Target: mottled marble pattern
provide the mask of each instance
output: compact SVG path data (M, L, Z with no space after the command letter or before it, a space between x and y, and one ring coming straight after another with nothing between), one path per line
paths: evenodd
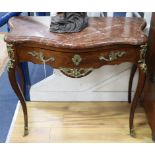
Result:
M82 31L77 33L61 34L53 33L49 31L50 23L50 17L13 17L9 22L9 24L11 28L11 33L8 34L5 39L8 42L31 42L38 43L42 45L47 45L55 47L64 48L78 49L89 48L93 48L102 47L107 45L124 44L139 45L145 43L147 40L147 38L142 31L146 25L144 20L140 18L132 17L134 18L126 17L101 17L89 18L89 26ZM36 31L33 30L35 29Z

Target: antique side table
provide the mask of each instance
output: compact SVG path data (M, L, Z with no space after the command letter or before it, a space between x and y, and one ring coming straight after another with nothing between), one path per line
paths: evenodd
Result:
M28 119L26 103L23 94L23 86L24 80L22 71L20 67L19 63L27 61L37 64L47 64L53 67L58 69L67 76L74 78L80 78L89 74L95 69L105 65L112 65L119 64L125 62L130 62L134 64L132 70L129 82L129 102L131 99L131 90L132 80L135 72L138 67L139 71L139 76L137 88L131 105L129 124L130 128L130 134L134 135L133 125L134 113L144 85L146 68L145 61L145 57L147 37L145 35L142 30L144 29L146 24L144 20L140 18L114 17L102 17L88 18L89 26L82 31L78 33L67 33L63 34L53 33L49 32L50 17L14 17L9 20L9 24L11 31L5 36L5 40L7 43L7 47L10 60L8 64L8 73L11 85L18 97L21 103L23 109L24 117L24 135L28 135ZM19 86L15 77L16 68L20 76L20 86Z

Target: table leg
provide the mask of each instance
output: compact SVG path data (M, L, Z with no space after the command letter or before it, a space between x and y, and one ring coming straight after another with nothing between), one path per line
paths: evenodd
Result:
M146 74L143 69L141 69L140 65L137 66L139 70L139 77L136 91L134 97L134 98L131 105L130 114L129 122L130 134L131 136L135 136L133 121L134 119L134 114L138 103L143 90L146 76Z
M152 133L152 139L155 143L155 133Z
M143 100L144 110L145 110L149 125L150 125L152 133L152 139L155 143L155 94L154 96L155 92L155 87L154 83L155 85L154 81L151 80L155 78L153 77L151 77L147 76L144 89L143 92L143 98L144 96Z
M134 65L132 66L130 76L128 90L128 103L131 103L131 93L133 80L135 73L137 69L137 65L136 64L132 64Z
M16 78L15 71L16 73L17 64L16 66L14 61L12 68L9 68L8 73L9 78L10 82L11 85L14 91L18 97L20 101L23 111L24 117L24 136L28 135L28 117L26 104L23 93L22 93L21 89L18 84Z
M152 134L152 139L155 143L155 108L154 95L154 91L152 92L149 91L148 93L147 91L144 97L145 101L144 99L144 108L147 116L148 122L151 128ZM150 95L151 93L151 97Z
M24 76L23 71L20 65L17 65L17 70L19 77L20 86L23 94L25 94L24 86L25 84Z
M30 101L30 93L29 95L30 90L29 92L31 85L30 77L29 73L28 62L21 62L20 65L23 75L24 79L24 96L27 101Z

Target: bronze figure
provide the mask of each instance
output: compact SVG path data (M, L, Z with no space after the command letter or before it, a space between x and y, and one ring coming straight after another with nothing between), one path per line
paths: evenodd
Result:
M50 27L50 31L53 32L61 33L72 32L79 32L83 29L88 26L88 20L87 13L85 12L64 12L62 13L58 13L56 16L52 17Z

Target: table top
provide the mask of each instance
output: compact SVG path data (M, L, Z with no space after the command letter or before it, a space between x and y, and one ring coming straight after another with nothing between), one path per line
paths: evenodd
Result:
M141 18L132 17L97 17L89 18L88 22L89 26L80 32L76 33L65 33L63 34L53 33L49 31L51 17L14 17L9 20L9 25L12 31L8 33L5 38L5 41L9 43L23 43L27 42L55 47L56 48L82 49L89 48L94 48L101 47L109 45L117 45L122 44L139 45L144 44L147 40L147 36L142 32L146 25L145 21Z

